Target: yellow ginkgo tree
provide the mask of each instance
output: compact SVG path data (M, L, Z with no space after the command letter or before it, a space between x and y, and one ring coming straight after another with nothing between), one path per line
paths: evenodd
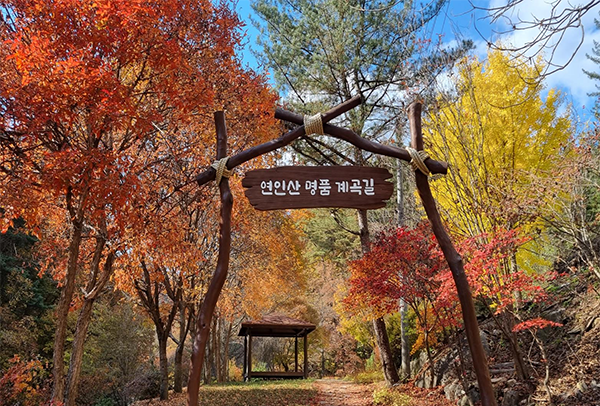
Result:
M561 170L563 160L568 158L572 136L574 130L560 92L553 89L545 91L542 81L531 81L542 70L541 62L522 63L515 68L515 61L499 51L491 51L485 61L465 59L459 66L455 90L440 96L424 124L424 137L432 156L447 161L451 169L445 178L434 182L434 194L456 234L470 237L490 232L498 228L509 229L520 228L527 233L544 228L538 220L561 190L561 183L539 182L544 178L554 178Z
M527 243L520 247L516 246L504 260L498 261L493 280L501 287L517 272L543 272L549 264L545 258L550 246L543 217L557 208L559 197L564 197L564 186L557 179L565 160L570 158L574 130L560 92L552 89L546 91L539 73L543 71L542 61L517 61L498 51L490 51L485 61L465 59L458 65L454 89L439 96L423 125L426 147L436 159L447 161L451 166L447 176L433 183L434 194L449 225L457 237L476 239L482 246L507 230L517 230ZM513 331L522 292L512 291L517 303L496 316L500 326L510 341L518 377L525 380L528 375L523 365L516 335ZM467 254L465 261L470 262Z

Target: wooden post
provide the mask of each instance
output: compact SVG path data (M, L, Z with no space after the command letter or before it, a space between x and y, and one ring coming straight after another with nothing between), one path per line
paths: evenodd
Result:
M304 360L303 375L304 379L307 379L308 375L308 358L307 354L308 340L307 335L308 337L308 333L305 332L304 339Z
M295 372L298 372L298 336L295 336Z
M426 175L416 169L415 174L417 188L427 215L439 245L451 270L461 305L465 329L483 406L493 406L497 405L485 354L482 343L472 296L461 257L458 253L445 229L435 203ZM424 148L421 127L421 103L414 103L409 106L409 116L412 148L419 151Z
M233 198L227 178L223 177L219 185L221 205L220 222L219 249L217 265L196 320L196 336L193 344L190 375L188 383L188 406L197 406L199 389L206 345L209 335L211 323L217 301L227 276L230 256L231 240L231 216L233 204ZM227 157L227 135L224 111L216 111L214 115L217 139L217 149L216 160Z
M249 329L248 336L248 364L247 380L248 382L251 378L252 368L252 337L251 332Z
M244 350L243 369L243 380L246 381L247 381L247 335L245 335L244 338Z

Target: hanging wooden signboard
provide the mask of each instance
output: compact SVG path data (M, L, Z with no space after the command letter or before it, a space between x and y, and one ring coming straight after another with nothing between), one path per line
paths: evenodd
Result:
M264 210L334 207L339 208L373 209L384 207L393 192L393 184L387 181L393 176L386 169L380 168L356 166L318 166L314 167L304 166L290 166L268 169L263 169L248 171L241 184L246 188L245 193L250 202L255 209Z

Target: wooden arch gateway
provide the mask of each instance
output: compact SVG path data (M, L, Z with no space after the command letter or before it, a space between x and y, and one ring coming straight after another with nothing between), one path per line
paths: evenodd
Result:
M244 337L244 352L243 375L245 380L249 380L254 377L257 378L272 378L295 379L302 378L306 379L308 374L308 359L307 355L308 347L308 334L316 329L316 325L311 323L281 315L269 315L260 320L253 320L242 323L239 335ZM253 337L271 337L294 338L294 371L277 371L252 371L252 345ZM303 366L302 371L299 371L298 356L298 338L303 338Z
M331 120L359 105L362 101L360 97L355 97L320 115L323 134L346 141L361 149L374 153L417 163L420 169L415 169L416 185L424 208L437 240L452 273L461 307L466 335L483 406L497 406L486 358L481 339L471 292L461 259L444 227L429 185L428 173L443 174L447 172L447 164L426 157L422 159L415 157L406 149L381 144L362 138L351 130L327 124ZM299 125L275 140L264 143L227 157L227 132L224 111L218 111L214 113L217 139L215 164L196 177L197 184L201 186L213 180L217 180L221 199L219 246L217 265L196 320L196 333L192 349L191 368L188 384L188 406L197 406L202 366L212 318L217 301L227 276L231 245L231 218L233 199L227 176L220 176L247 161L285 146L307 133L303 116L281 109L277 109L274 117ZM410 105L408 111L413 152L421 153L424 148L421 126L421 104L417 102ZM309 207L329 207L320 205L308 205L301 202L292 208ZM275 193L266 184L261 190ZM382 207L376 202L372 206L363 208ZM342 207L355 207L350 204Z

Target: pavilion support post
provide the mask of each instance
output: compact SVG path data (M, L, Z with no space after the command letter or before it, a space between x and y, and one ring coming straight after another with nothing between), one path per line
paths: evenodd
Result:
M209 336L211 323L216 305L227 276L229 264L231 243L231 216L233 204L233 197L229 185L228 178L223 177L219 185L221 205L220 218L219 251L216 269L209 286L199 311L196 322L196 335L193 343L190 376L188 382L188 406L197 406L200 383L206 345ZM214 115L217 139L217 151L216 156L217 160L227 157L227 135L224 111L216 111Z
M247 341L247 335L245 335L244 338L244 349L243 368L243 378L245 382L247 379L247 356L248 350Z
M248 333L248 368L246 381L250 381L252 372L252 335L250 331Z
M415 174L417 188L427 215L439 245L450 268L456 287L462 311L465 329L482 402L482 406L496 406L497 404L493 387L491 381L486 357L482 343L471 291L464 269L462 259L456 250L443 224L430 188L427 176L416 169ZM409 106L408 116L409 115L412 148L419 151L424 149L421 124L421 103L414 103Z
M295 336L295 372L298 372L298 336Z
M308 374L308 357L307 353L308 345L308 335L306 332L304 335L304 347L303 374L303 378L307 380Z

